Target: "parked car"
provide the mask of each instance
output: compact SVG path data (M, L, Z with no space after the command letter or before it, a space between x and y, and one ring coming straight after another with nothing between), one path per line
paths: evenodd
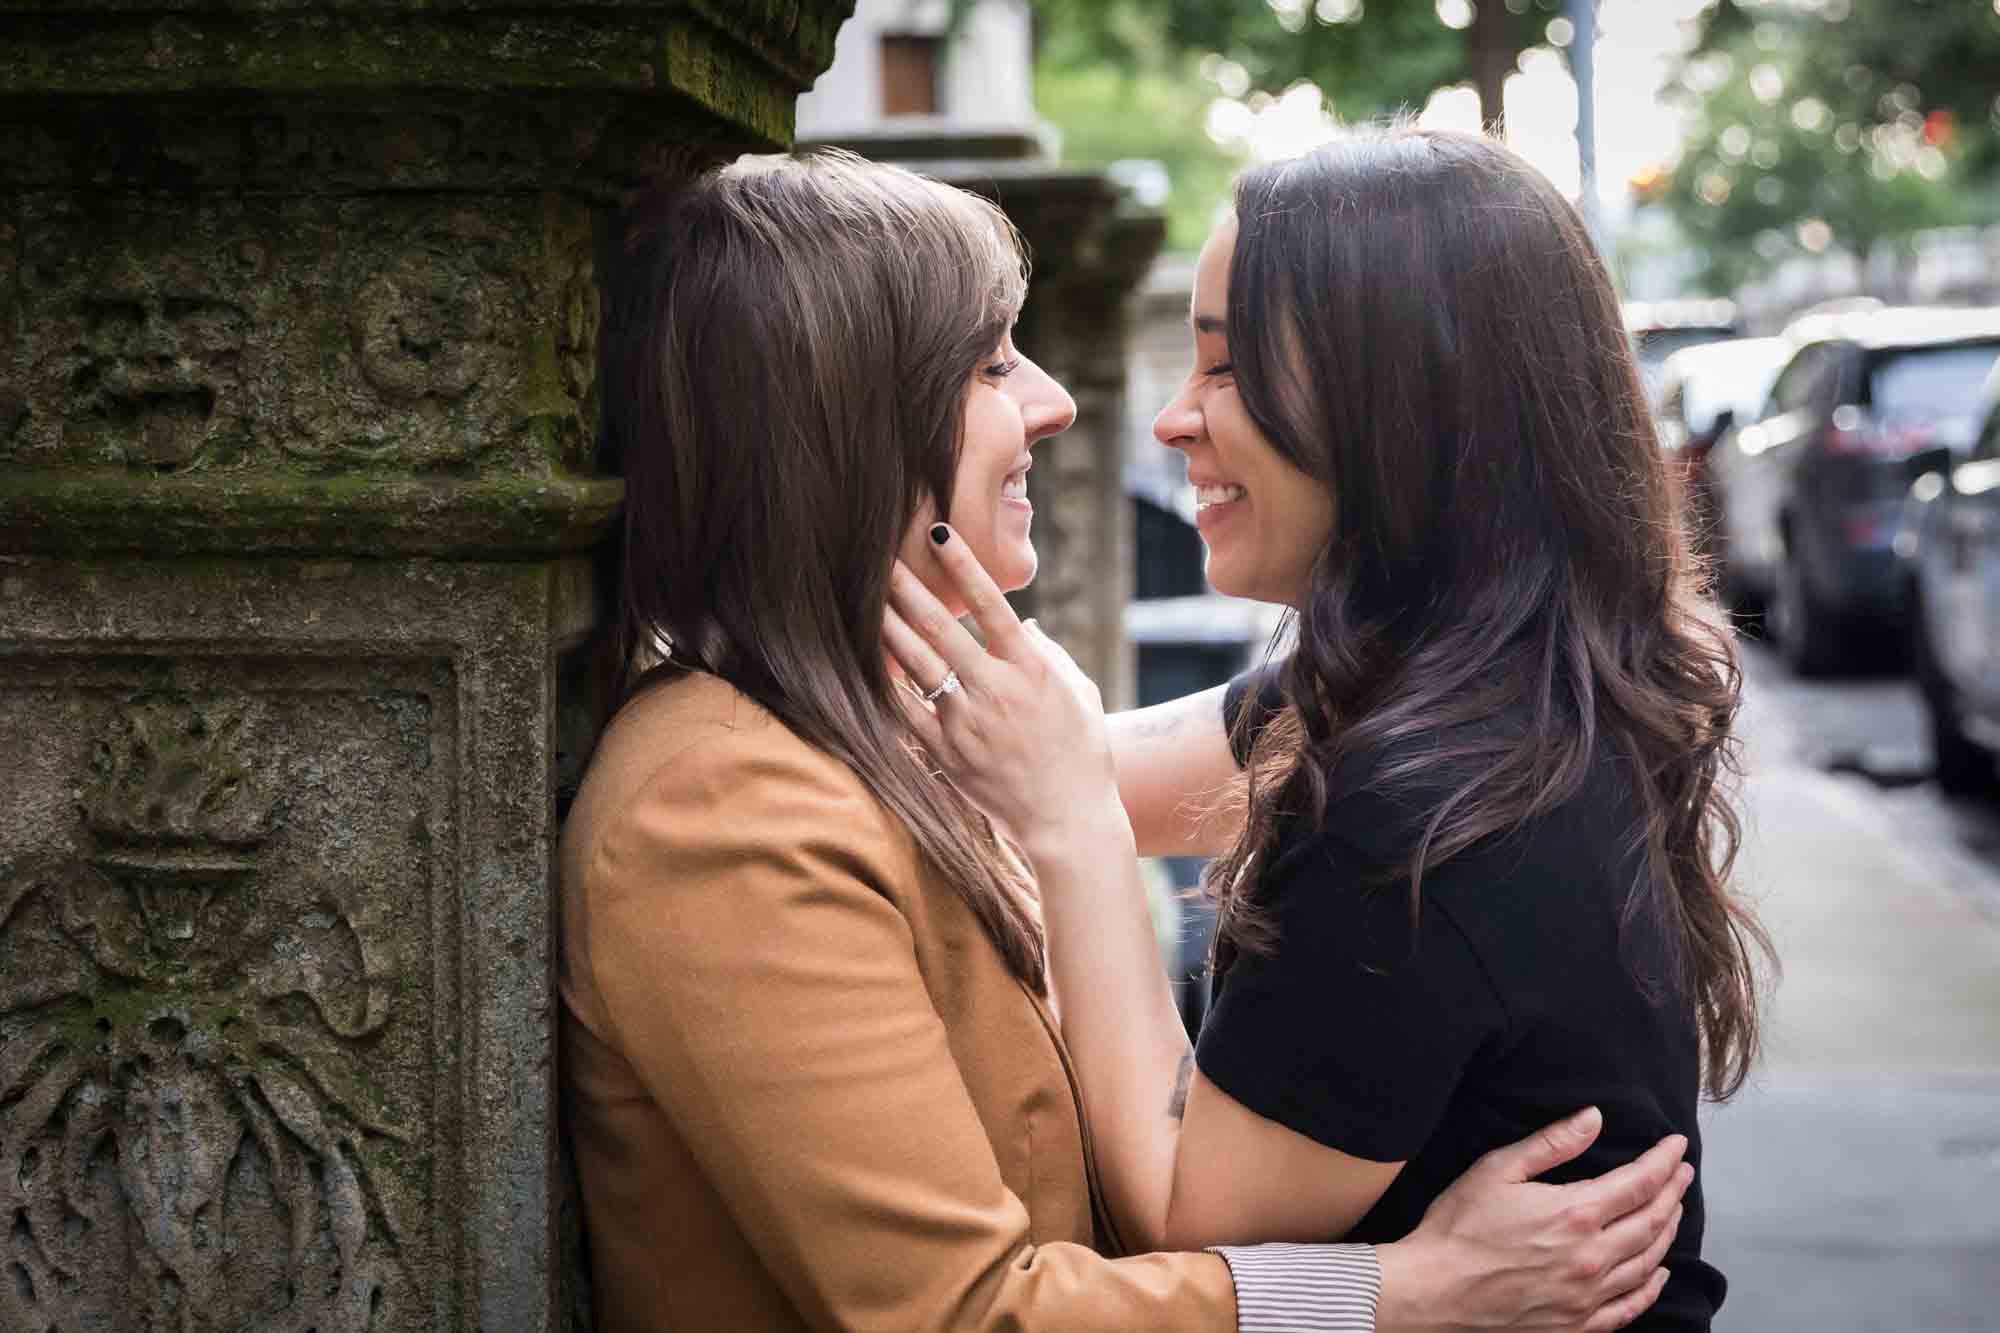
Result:
M1892 549L1909 486L1911 457L1935 448L1962 455L1973 442L1981 388L2000 353L2000 309L1901 308L1803 318L1783 335L1792 350L1756 420L1727 432L1709 454L1707 472L1718 516L1715 538L1724 595L1740 608L1761 609L1781 655L1801 675L1830 670L1846 663L1859 634L1902 635L1908 582Z
M1701 344L1738 337L1742 333L1734 304L1728 300L1695 298L1673 300L1628 302L1621 308L1640 374L1649 398L1656 397L1661 371L1666 359L1679 350Z
M1716 518L1705 466L1712 447L1735 422L1753 419L1765 400L1775 376L1792 349L1782 337L1727 339L1677 350L1663 362L1654 408L1661 444L1668 462L1680 472L1691 535L1698 549L1706 549Z
M1989 789L1995 782L1995 754L2000 751L2000 369L1987 382L1982 403L1982 423L1969 454L1961 458L1942 448L1931 450L1918 461L1924 472L1911 486L1895 548L1904 561L1909 587L1912 668L1929 715L1938 783L1950 792L1965 793Z

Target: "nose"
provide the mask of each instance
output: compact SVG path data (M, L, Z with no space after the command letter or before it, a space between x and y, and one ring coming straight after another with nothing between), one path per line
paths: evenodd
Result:
M1203 420L1200 412L1193 402L1193 387L1191 381L1158 412L1153 423L1153 434L1158 442L1169 448L1183 448L1197 440L1203 427Z
M1022 415L1028 443L1032 444L1066 430L1076 421L1077 406L1067 390L1037 365L1023 358L1023 365L1018 373L1032 373L1022 404Z

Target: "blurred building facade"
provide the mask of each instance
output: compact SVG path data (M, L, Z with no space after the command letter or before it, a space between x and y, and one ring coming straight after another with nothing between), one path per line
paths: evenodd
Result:
M1026 0L986 0L970 9L956 35L948 32L949 13L945 0L859 0L855 14L838 35L834 64L798 102L798 121L803 139L842 140L851 138L965 141L985 136L1033 142L1039 134L1032 89L1033 19Z
M2000 225L1939 228L1918 232L1901 243L1882 243L1865 256L1831 251L1820 256L1796 256L1759 281L1747 285L1736 295L1747 324L1756 331L1778 331L1793 314L1822 302L1868 296L1892 305L1976 305L2000 303Z

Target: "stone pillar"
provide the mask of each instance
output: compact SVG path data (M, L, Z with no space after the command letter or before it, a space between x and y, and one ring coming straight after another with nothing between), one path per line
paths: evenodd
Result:
M574 1322L563 1236L553 1021L555 791L588 740L574 666L594 616L590 553L612 522L621 487L594 472L595 254L607 205L639 178L789 141L794 100L824 66L851 0L0 0L0 1330L547 1331Z
M1079 412L1073 429L1039 449L1030 479L1040 571L1034 584L1016 598L1024 613L1037 616L1101 687L1109 708L1135 703L1133 653L1122 622L1134 581L1133 512L1122 480L1129 413L1156 408L1127 402L1129 300L1161 245L1165 226L1157 215L1126 210L1116 187L1100 173L1051 169L1044 164L992 162L956 182L992 194L1022 232L1033 257L1030 293L1017 330L1017 342L1074 395Z

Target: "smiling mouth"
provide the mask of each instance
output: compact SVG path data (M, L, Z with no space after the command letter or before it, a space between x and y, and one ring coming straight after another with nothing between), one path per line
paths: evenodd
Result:
M1028 498L1027 468L1023 468L1019 471L1008 475L1003 481L1000 494L1003 499L1015 500L1025 502Z
M1210 509L1246 498L1247 492L1244 487L1233 485L1207 485L1196 488L1197 512Z

